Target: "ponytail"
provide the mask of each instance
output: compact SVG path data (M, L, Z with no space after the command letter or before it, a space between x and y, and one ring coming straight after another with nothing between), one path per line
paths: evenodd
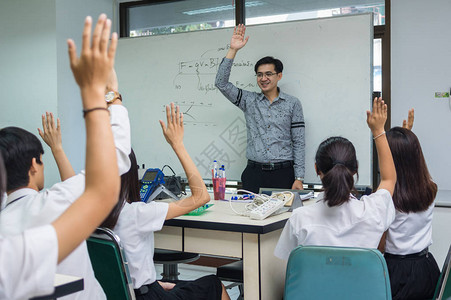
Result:
M323 176L322 181L325 194L325 198L329 207L337 206L348 201L350 193L353 189L354 184L354 180L353 175L349 169L345 165L341 164L336 164Z
M318 174L322 174L322 179L321 177L325 195L324 199L329 207L338 206L348 201L350 194L354 188L354 174L358 174L358 165L354 145L348 140L341 137L331 137L322 142L318 148L315 159Z

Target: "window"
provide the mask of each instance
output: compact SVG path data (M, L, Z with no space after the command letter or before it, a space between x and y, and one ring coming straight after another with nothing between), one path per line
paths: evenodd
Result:
M120 4L120 8L121 20L121 37L135 37L159 34L168 34L182 32L193 31L235 26L235 7L232 0L188 0L186 1L169 1L150 3L147 1L129 2Z
M276 0L270 1L251 1L257 2L261 5L246 6L245 10L246 22L247 25L256 24L280 22L327 17L350 14L372 12L374 13L374 25L381 25L385 24L385 9L384 0L336 0L332 1L328 0L306 1L292 0Z

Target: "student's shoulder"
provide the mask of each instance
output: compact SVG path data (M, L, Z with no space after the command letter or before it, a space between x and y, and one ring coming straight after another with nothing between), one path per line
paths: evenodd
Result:
M82 172L69 178L64 181L56 183L51 187L43 191L42 193L45 197L50 199L54 201L60 201L72 203L76 199L81 196L84 190L85 186L85 176L84 172Z
M294 209L290 218L291 222L296 222L309 223L317 218L318 212L322 211L324 208L325 204L323 200L319 198L319 200L312 204Z
M394 206L392 197L389 191L385 189L380 189L375 192L369 195L362 196L361 200L364 201L365 205L369 205L375 207L386 208L394 210Z

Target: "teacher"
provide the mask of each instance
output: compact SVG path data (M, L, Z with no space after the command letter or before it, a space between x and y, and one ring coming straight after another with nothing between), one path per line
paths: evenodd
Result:
M235 27L228 52L218 68L215 84L225 97L244 112L247 130L247 147L246 156L248 160L247 165L241 176L244 189L258 194L260 187L291 189L303 189L303 183L305 171L305 127L302 106L299 99L281 91L277 84L282 79L283 63L279 60L268 56L261 59L255 64L255 70L260 93L243 90L236 87L229 80L231 70L236 53L247 44L249 37L244 38L245 34L245 26L241 24Z

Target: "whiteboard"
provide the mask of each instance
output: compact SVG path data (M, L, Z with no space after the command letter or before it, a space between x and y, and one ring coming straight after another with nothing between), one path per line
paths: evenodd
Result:
M228 180L239 180L246 165L246 127L243 112L229 102L214 86L218 66L227 51L233 28L136 38L121 38L118 43L116 68L119 79L119 88L129 112L132 131L132 144L140 164L155 168L168 164L179 174L183 174L183 169L162 134L158 120L165 120L164 106L171 102L179 104L185 117L185 145L193 160L204 178L211 178L211 163L215 159L226 166ZM239 88L258 91L253 64L262 57L270 55L280 59L284 64L283 79L278 83L281 90L300 99L303 107L306 127L306 183L320 183L314 169L314 157L319 144L329 136L339 135L347 138L355 145L359 162L359 185L371 185L372 171L371 166L372 148L370 132L366 124L366 110L370 108L372 85L372 63L373 27L371 13L348 16L262 25L248 26L246 33L250 38L246 46L239 51L234 62L230 79Z

